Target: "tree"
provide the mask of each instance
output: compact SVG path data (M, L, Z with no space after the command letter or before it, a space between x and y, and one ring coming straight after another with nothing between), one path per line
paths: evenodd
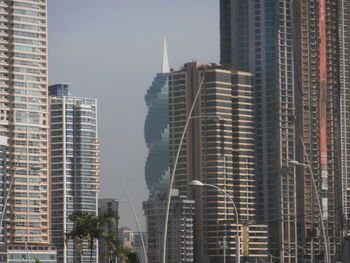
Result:
M88 247L90 251L90 260L92 263L93 250L95 245L95 241L101 239L105 239L107 242L111 237L106 231L106 225L109 223L116 223L117 218L112 211L108 211L97 216L93 213L89 213L77 212L69 216L69 220L73 223L73 230L66 234L66 238L69 239L75 240L76 246L80 255L84 254L83 245L84 241L88 243Z
M139 257L138 256L136 252L129 251L128 255L127 253L128 263L140 263Z
M113 239L109 239L111 240L108 240L108 248L104 251L103 258L109 262L110 263L114 263L116 258L118 259L118 262L123 263L140 263L140 261L137 255L137 253L129 250L120 245L118 240Z

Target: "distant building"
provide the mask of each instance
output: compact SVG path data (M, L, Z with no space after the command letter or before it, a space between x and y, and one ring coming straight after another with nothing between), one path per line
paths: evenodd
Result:
M73 229L73 224L69 221L68 217L76 212L84 212L97 214L97 202L99 187L99 145L97 131L97 99L70 96L68 90L70 84L57 84L49 87L50 98L51 126L51 204L52 226L52 242L57 248L57 254L58 262L67 263L73 263L77 262L86 263L90 263L90 252L84 250L84 256L80 256L73 240L66 240L65 234ZM93 258L92 262L97 262L97 252L95 248L93 252Z
M119 208L119 204L118 200L114 199L105 198L103 199L99 199L98 202L98 213L101 214L107 212L113 212L116 217L118 216L119 212L118 213ZM102 263L109 263L103 259L103 256L106 249L108 249L108 245L104 240L100 240L102 241L99 241L99 262ZM113 236L115 240L118 240L118 222L117 220L116 224L109 224L107 227L106 231Z
M134 233L132 229L128 227L120 227L118 235L119 235L119 239L125 248L132 249L134 244Z
M169 68L167 54L166 45L164 42L164 49L162 69L162 73L157 73L145 96L145 100L148 110L144 126L144 135L148 150L148 154L145 166L145 177L150 196L154 192L166 189L169 183L169 114L168 79Z
M145 257L145 255L142 242L141 239L141 234L147 248L147 233L144 233L134 232L134 241L133 248L132 250L137 253L138 257L139 257L140 263L144 263L146 262Z
M145 139L148 149L148 155L145 166L145 177L149 192L149 197L143 206L146 218L147 232L148 262L160 262L162 253L162 240L161 236L164 231L164 219L161 219L161 214L152 216L152 213L161 213L165 216L164 211L165 199L169 186L170 173L169 160L169 77L170 70L165 39L164 42L163 58L161 72L157 73L145 96L145 99L148 110L144 127L145 135ZM169 262L193 262L193 243L185 247L183 243L175 244L175 239L181 242L176 235L170 234L168 240L172 244L167 252ZM178 197L173 196L173 201L179 205L185 207L186 205L193 206L193 200L185 200L184 196ZM189 218L193 219L192 207L190 213L186 210L179 209L176 211L183 214L176 215L180 218ZM192 240L193 236L192 228L188 230L186 238ZM180 222L173 222L175 228L181 228ZM186 251L186 255L179 251L181 250ZM159 232L151 232L155 230Z
M169 263L190 262L194 262L193 255L193 225L195 209L193 200L188 200L185 196L179 195L178 191L174 188L172 194L169 218L169 223L167 249L167 257L166 262ZM159 193L143 203L143 209L145 214L147 226L148 259L148 263L158 263L162 261L163 244L164 224L167 199L167 195L162 192Z
M135 232L129 227L121 227L119 230L118 234L118 238L122 245L129 250L137 253L137 255L141 263L147 262L145 260L144 251L141 239L141 233L144 240L145 242L146 240L146 233Z

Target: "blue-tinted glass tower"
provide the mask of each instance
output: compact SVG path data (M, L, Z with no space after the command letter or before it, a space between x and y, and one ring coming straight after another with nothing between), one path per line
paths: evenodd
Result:
M281 249L288 251L287 262L295 262L297 255L297 235L296 204L297 200L296 191L296 169L288 160L296 160L296 138L297 126L294 118L296 110L295 101L297 91L294 87L295 76L293 40L295 42L293 15L293 1L285 0L254 0L250 1L242 0L220 0L221 63L230 66L235 69L251 72L254 76L255 136L256 166L257 218L259 222L269 222L270 230L270 237L269 241L271 252L279 257Z
M167 54L165 46L164 50L162 72L157 74L147 92L145 99L148 110L145 122L144 130L145 134L145 140L149 151L145 166L145 179L151 196L157 191L167 190L169 181L169 117L168 76L169 70Z

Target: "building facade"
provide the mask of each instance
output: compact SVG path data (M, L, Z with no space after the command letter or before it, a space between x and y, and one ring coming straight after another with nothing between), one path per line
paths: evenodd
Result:
M184 64L183 69L169 73L170 158L170 164L174 162L175 156L185 123L196 94L200 87L200 94L194 108L182 147L175 175L174 188L179 189L181 195L185 195L195 200L194 258L195 262L211 263L224 261L224 254L229 262L234 262L236 247L236 236L240 235L241 242L244 226L251 226L249 234L253 235L254 225L259 231L255 238L245 240L240 249L246 260L256 260L267 256L267 230L266 225L256 225L255 186L255 170L253 88L250 73L231 70L219 65L207 65L196 62ZM240 217L237 223L232 205L223 193L211 188L193 188L187 185L192 179L215 185L225 190L232 198L236 205ZM235 230L239 227L239 233Z
M193 230L194 208L194 201L189 199L185 196L181 196L175 188L172 193L168 227L167 253L166 262L172 263L185 262L194 262L193 251ZM143 208L146 219L147 230L148 256L148 263L157 263L162 262L164 228L165 218L165 214L167 203L167 195L164 191L157 194L143 203Z
M144 257L148 255L145 255L142 241L142 238L145 243L147 240L147 232L135 232L134 235L134 242L133 251L137 253L140 263L144 263L148 262ZM145 245L147 248L147 243Z
M8 148L8 137L0 135L0 161L1 165L0 186L0 207L1 211L3 210L4 206L4 202L8 193L7 190L7 186L6 182L8 178L6 177L8 176L7 171ZM0 228L1 230L1 234L2 240L0 241L0 245L2 248L3 251L5 247L5 242L4 235L6 235L7 228Z
M145 100L148 110L144 127L145 140L148 148L148 155L145 166L145 175L147 186L151 196L156 191L167 189L169 182L169 137L168 90L168 74L170 70L168 63L166 46L164 42L164 50L162 68L162 72L157 74L147 92L145 96Z
M161 69L161 73L157 73L145 96L146 104L148 108L144 129L145 133L145 139L148 149L148 155L145 166L145 177L149 192L149 199L143 203L144 213L146 217L147 232L148 262L161 262L163 247L163 241L165 209L165 198L169 190L170 177L169 162L169 85L169 74L170 70L168 60L166 44L164 39L163 59ZM189 242L193 237L193 224L187 224L187 230L184 226L182 220L193 220L193 200L185 200L184 196L175 195L171 202L171 209L181 214L176 215L172 211L170 222L172 230L169 230L168 237L167 262L193 262L193 241ZM177 229L181 229L181 233L186 236L180 237L179 232L173 230Z
M98 199L98 213L101 214L108 212L112 212L116 217L118 217L119 211L119 201L115 199L105 198L101 199ZM104 258L105 250L108 249L108 245L104 240L100 240L102 241L99 241L99 262L102 263L107 263L107 262ZM113 236L114 240L118 240L118 222L114 223L116 224L108 224L106 228L106 231Z
M270 230L270 253L281 257L282 262L324 262L326 253L330 254L332 262L341 259L343 243L349 232L348 164L350 159L348 145L349 138L347 134L349 114L348 100L349 80L349 1L301 0L258 1L220 0L221 16L220 20L221 40L221 62L234 68L251 71L254 75L256 116L255 121L257 194L259 222L269 222ZM304 165L295 168L295 160Z
M59 262L57 260L56 251L53 247L40 245L36 245L28 246L27 248L22 246L14 246L10 245L12 246L8 246L6 256L7 257L6 261L0 261L0 262L13 263L21 263L25 262L32 263L36 263L36 260L40 260L41 263L55 263Z
M0 249L5 250L10 247L23 251L27 246L33 246L45 248L50 247L50 208L49 161L48 138L49 120L47 78L47 0L33 1L29 0L15 1L0 1L0 55L1 59L0 74L0 134L8 137L8 174L7 179L10 183L6 185L8 195L4 198L1 221L2 227L7 224L7 232L1 239L8 245Z
M134 244L134 234L133 230L129 227L121 227L119 230L118 235L122 245L126 248L128 249L132 249Z
M57 249L57 256L58 262L70 263L77 262L90 262L90 251L84 250L83 256L79 255L78 250L73 240L66 240L65 234L72 230L73 224L68 217L76 212L81 212L97 214L97 208L99 185L99 147L97 125L97 100L92 98L74 97L69 95L69 84L57 84L49 87L50 95L50 107L51 119L50 123L51 131L51 187L52 241ZM97 262L98 252L96 247L93 252L93 262Z

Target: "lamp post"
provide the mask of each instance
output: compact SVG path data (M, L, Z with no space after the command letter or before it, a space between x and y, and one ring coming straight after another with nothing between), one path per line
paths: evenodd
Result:
M294 160L290 160L289 163L298 166L308 167L311 175L311 179L313 187L314 187L317 201L320 213L320 220L322 229L322 233L325 245L325 261L326 263L330 263L329 257L328 244L328 239L326 234L323 216L323 212L322 208L318 191L315 181L314 176L311 165L310 166L309 160L307 157L308 164L297 162L299 161Z
M145 259L145 263L149 262L148 261L147 254L147 252L144 241L140 226L136 213L134 207L133 203L130 198L129 193L124 182L125 181L121 179L122 185L127 197L129 205L130 205L132 211L137 227L140 234L140 237L143 249Z
M235 212L236 220L236 263L240 263L240 245L239 226L239 218L236 206L233 200L227 192L223 189L217 186L210 184L202 183L202 182L198 180L194 180L188 183L191 186L205 186L214 188L220 191L226 195L226 197L228 197L231 202Z

